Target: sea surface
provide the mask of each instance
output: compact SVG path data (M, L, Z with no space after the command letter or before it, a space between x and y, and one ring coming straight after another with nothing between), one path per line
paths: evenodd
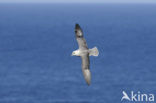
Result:
M156 4L92 4L45 4L37 3L39 4L5 3L1 3L0 6L0 103L120 103L123 95L121 91L125 91L129 96L132 90L137 94L137 92L149 94L151 93L156 95ZM77 49L78 47L75 37L74 28L77 22L82 28L89 48L98 47L100 53L98 57L90 57L90 67L92 74L92 79L90 87L87 85L83 77L81 69L81 58L71 56L72 51ZM123 103L128 102L125 99Z

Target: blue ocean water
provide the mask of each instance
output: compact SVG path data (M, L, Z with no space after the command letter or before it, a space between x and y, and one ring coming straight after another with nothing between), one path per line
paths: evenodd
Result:
M137 93L139 91L142 93L152 93L156 95L156 26L156 4L0 4L0 103L121 103L122 91L129 93L133 91ZM83 29L85 37L89 47L90 48L97 46L99 50L100 54L98 57L90 57L90 67L92 74L92 79L90 87L85 82L81 70L81 59L77 57L71 57L72 51L77 49L78 47L75 37L74 30L75 23L79 23Z

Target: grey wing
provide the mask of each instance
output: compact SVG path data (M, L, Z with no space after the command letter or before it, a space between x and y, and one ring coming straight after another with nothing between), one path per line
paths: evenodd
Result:
M86 41L83 36L83 32L80 26L78 25L80 24L76 24L75 27L75 32L77 41L80 49L88 49Z
M88 53L84 54L82 57L81 55L82 63L82 71L87 84L90 85L91 79L90 66L89 54Z

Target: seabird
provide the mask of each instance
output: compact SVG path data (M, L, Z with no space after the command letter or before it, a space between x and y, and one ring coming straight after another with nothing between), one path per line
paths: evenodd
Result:
M89 56L98 56L99 54L97 47L91 48L93 49L88 49L88 47L86 41L83 36L83 32L80 26L78 25L80 24L76 24L75 27L75 33L76 39L78 43L79 49L76 50L72 52L72 56L77 56L81 57L82 63L82 69L83 75L87 84L90 85L91 81L91 76L90 67L90 63Z

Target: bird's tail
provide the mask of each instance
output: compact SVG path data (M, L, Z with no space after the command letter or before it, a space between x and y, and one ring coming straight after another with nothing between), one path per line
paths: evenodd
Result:
M97 47L93 47L95 48L89 49L89 56L98 56L99 55L99 51L98 51Z

